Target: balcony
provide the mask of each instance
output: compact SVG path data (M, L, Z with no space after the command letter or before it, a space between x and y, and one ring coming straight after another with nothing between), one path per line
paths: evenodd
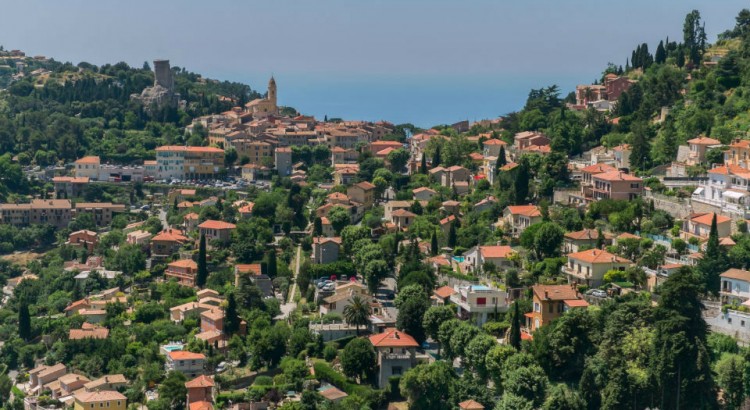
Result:
M564 265L562 268L562 272L567 275L573 276L580 279L584 280L588 280L591 279L591 272L587 273L583 271L578 271L572 268L568 265Z
M385 353L381 354L381 358L385 360L412 360L412 354L410 353L397 353L393 352L395 353Z

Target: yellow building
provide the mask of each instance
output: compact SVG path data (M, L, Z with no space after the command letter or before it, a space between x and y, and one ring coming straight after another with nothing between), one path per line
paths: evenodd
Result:
M117 391L104 390L102 391L82 392L75 394L74 410L87 410L96 409L119 410L126 410L127 405L127 401L126 397Z

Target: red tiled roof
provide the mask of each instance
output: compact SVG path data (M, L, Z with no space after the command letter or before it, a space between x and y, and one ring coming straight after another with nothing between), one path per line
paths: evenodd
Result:
M713 213L701 213L699 214L694 214L690 216L690 220L694 223L706 225L711 226L714 215L716 215L717 225L731 220L731 218Z
M185 387L190 388L194 388L211 387L215 386L213 379L204 375L200 375L194 379L189 381L185 383Z
M171 351L168 356L173 360L204 360L206 356L200 353L195 353L187 351Z
M467 400L460 403L459 404L459 408L462 410L483 410L486 408L481 404L479 403L474 400Z
M214 220L206 220L198 226L199 228L214 229L218 230L229 229L235 229L236 225L227 222Z
M603 163L597 163L599 164L594 164L581 169L582 172L591 173L602 173L614 171L618 171L616 170L618 169L610 165Z
M580 294L578 293L576 289L569 285L536 285L532 287L534 295L541 300L563 301L566 300L576 300L581 298Z
M447 298L456 293L456 292L452 287L448 286L443 286L433 291L433 293L440 297L444 299Z
M592 178L607 181L642 181L642 179L633 175L619 171L609 171L611 172L606 172L598 174L593 175Z
M400 217L416 217L416 214L413 213L404 209L399 209L394 211L390 214L393 216Z
M513 253L514 253L513 249L509 246L480 246L480 251L484 259L485 258L506 258Z
M515 206L509 206L507 207L511 214L523 215L525 216L534 217L541 216L541 213L538 207L534 205L517 205Z
M723 278L733 279L745 281L750 283L750 271L733 268L726 271L720 275Z
M376 347L418 347L419 345L413 337L394 328L388 328L382 333L376 334L369 337L370 342Z
M711 138L703 136L702 136L686 141L690 144L703 145L715 145L720 144L722 143L718 140Z
M169 267L190 268L195 269L197 269L197 263L191 259L183 259L181 260L175 261L168 264Z
M96 164L100 163L100 157L96 156L85 156L75 161L76 164Z
M595 264L598 263L632 263L631 261L608 252L604 250L594 249L590 249L584 251L573 253L567 255L568 259L575 259L582 262Z
M223 153L223 150L215 147L208 147L186 146L161 146L154 149L157 151L173 151L196 152L200 152Z

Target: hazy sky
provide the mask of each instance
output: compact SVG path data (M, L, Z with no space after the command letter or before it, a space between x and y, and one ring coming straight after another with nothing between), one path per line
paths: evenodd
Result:
M420 84L463 83L481 86L482 82L500 84L536 76L540 86L555 82L563 84L592 81L610 60L622 65L638 42L648 42L653 52L660 38L680 39L684 14L695 8L701 12L711 42L717 33L734 25L734 17L742 7L750 7L748 0L656 0L605 1L601 0L370 0L270 0L266 1L70 0L62 1L0 0L3 18L0 27L0 45L71 62L87 61L96 64L124 61L137 66L157 58L168 58L174 64L216 78L249 82L255 88L263 88L271 72L280 80L280 101L293 106L295 102L285 99L283 84L297 86L312 81L320 86L344 88L349 81L354 90L363 83L398 82ZM299 95L289 92L288 99Z

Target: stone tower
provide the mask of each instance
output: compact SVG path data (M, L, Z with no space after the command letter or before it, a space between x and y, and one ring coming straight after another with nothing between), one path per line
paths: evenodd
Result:
M169 62L169 60L155 60L154 65L155 81L154 86L162 86L168 90L172 91L174 87L174 82Z
M272 76L269 81L268 85L267 98L273 105L273 106L277 106L277 88L275 80L273 76Z

